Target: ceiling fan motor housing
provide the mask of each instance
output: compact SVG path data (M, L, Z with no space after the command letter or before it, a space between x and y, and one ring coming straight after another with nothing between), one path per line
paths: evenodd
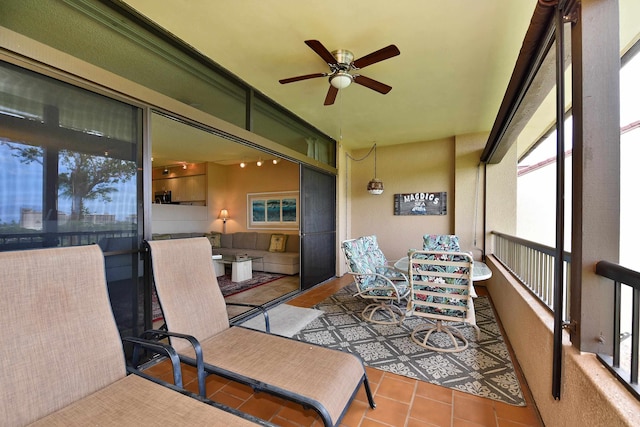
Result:
M354 58L354 54L351 51L342 49L337 49L339 50L331 51L332 55L336 58L337 64L341 71L348 71Z
M329 81L331 85L338 89L342 89L348 87L353 81L353 76L349 73L354 57L353 53L350 50L339 49L331 52L336 59L336 64L329 64L332 69L332 73L329 77Z

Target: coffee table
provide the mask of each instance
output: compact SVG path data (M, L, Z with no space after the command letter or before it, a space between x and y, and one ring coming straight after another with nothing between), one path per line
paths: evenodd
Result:
M241 282L252 278L252 262L260 260L263 262L263 257L253 256L247 256L244 258L237 258L232 255L223 255L222 258L218 258L212 259L216 272L216 276L221 271L223 275L225 266L230 265L232 273L231 278L231 282Z

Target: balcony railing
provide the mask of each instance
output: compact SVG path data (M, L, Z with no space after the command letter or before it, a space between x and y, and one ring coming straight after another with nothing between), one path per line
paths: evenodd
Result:
M123 237L134 237L137 235L135 231L129 230L110 230L88 231L80 231L49 233L40 232L20 233L0 233L0 251L27 249L49 247L61 247L86 245L100 242L102 238Z
M552 311L554 306L554 271L555 249L535 242L493 231L495 245L494 256L534 295ZM571 253L563 252L563 288L562 319L568 319L570 295L569 296L570 271Z
M596 267L596 273L613 281L614 291L614 308L613 331L614 340L613 345L613 355L597 354L598 358L627 388L636 398L640 399L640 386L638 382L639 360L640 326L640 273L607 261L600 261ZM621 330L630 326L631 332Z

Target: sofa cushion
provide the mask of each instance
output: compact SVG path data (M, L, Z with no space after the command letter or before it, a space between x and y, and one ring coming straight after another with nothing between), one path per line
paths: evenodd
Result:
M214 248L220 248L221 246L221 233L213 232L205 234L205 235L208 239L213 249Z
M283 234L272 234L270 240L269 252L285 252L286 247L287 235Z
M171 233L171 239L180 239L189 238L193 237L192 234L193 233Z
M269 249L271 241L271 235L268 233L257 233L256 249L258 250L265 251L269 251Z
M233 238L233 248L246 249L256 249L257 237L258 233L254 232L235 232Z
M299 235L290 235L288 239L287 238L286 248L286 252L290 252L299 253L300 251L300 240L298 236Z
M221 234L221 243L220 247L223 248L233 248L233 234Z

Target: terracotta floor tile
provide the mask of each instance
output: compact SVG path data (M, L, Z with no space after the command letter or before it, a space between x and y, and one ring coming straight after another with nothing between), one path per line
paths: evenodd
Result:
M410 418L438 426L450 426L452 417L452 405L435 400L428 399L417 395L409 412Z
M239 398L243 400L247 400L253 393L252 388L246 385L233 382L230 382L222 388L222 391L226 393L234 396Z
M269 421L281 427L311 427L311 425L306 426L304 425L299 424L290 420L277 416L270 420Z
M365 418L360 425L360 427L389 427L389 424L382 423L377 421Z
M214 375L210 375L205 378L205 380L207 395L209 395L219 391L227 385L230 381L221 377Z
M283 406L275 418L273 419L278 418L288 420L296 425L303 426L311 426L315 420L318 416L316 412L310 409L305 410L299 405L292 403L288 403L284 406ZM279 422L274 421L275 423L279 425Z
M458 392L454 393L453 406L453 414L454 418L468 421L488 427L492 427L496 426L496 418L494 406L492 401L488 399L484 399L474 396L465 396L461 393Z
M362 384L359 388L357 393L354 399L362 402L368 402L368 399L366 391L364 384ZM374 387L374 385L370 384L370 388L372 393L375 397L375 391L377 387Z
M401 379L396 376L385 375L382 379L376 392L376 396L384 396L404 403L411 404L414 395L415 387L415 381L411 382Z
M429 422L415 419L410 417L407 421L406 427L437 427L437 426ZM447 425L448 426L450 425L450 421Z
M339 426L348 427L356 427L360 426L361 421L364 416L368 410L371 410L368 404L364 401L354 400L348 409L341 422Z
M449 388L435 385L424 381L417 381L416 395L449 404L452 404L453 400L453 390Z
M516 422L527 425L539 425L539 420L537 414L532 406L521 407L505 404L497 401L494 406L496 411L496 416L500 419L510 420Z
M281 409L283 402L276 398L275 399L263 393L253 395L238 408L239 410L255 416L264 420L268 420L275 416Z
M236 409L246 401L235 396L229 394L222 391L219 391L209 396L209 399L223 404Z
M514 421L507 419L503 419L499 418L497 419L498 425L497 423L498 427L523 427L536 426L540 425L538 423L534 424L522 423Z
M369 411L365 415L365 419L371 420L383 423L393 426L403 426L407 418L410 405L406 403L401 402L382 396L376 396L376 409Z
M381 370L368 367L365 368L365 369L369 382L372 383L376 384L380 382L385 373L385 372Z
M487 427L483 424L480 424L466 420L458 418L454 418L452 421L452 427ZM491 425L495 425L493 424L488 424Z

